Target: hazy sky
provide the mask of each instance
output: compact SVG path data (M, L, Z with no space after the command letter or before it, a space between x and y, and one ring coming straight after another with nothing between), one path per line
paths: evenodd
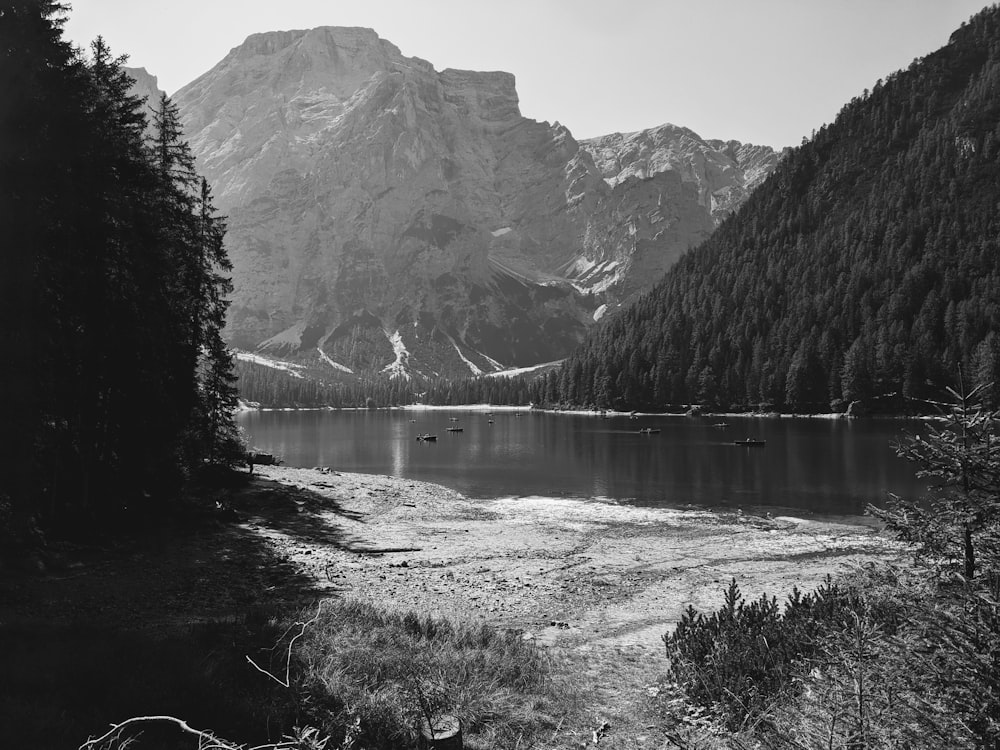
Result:
M506 70L515 74L523 115L539 120L560 121L579 138L641 129L667 122L689 127L704 137L731 139L774 146L795 145L815 128L833 119L843 104L885 75L944 45L953 30L988 3L984 0L490 0L97 0L73 0L65 35L83 47L101 33L115 52L129 54L131 66L146 68L169 95L210 68L251 33L332 25L370 27L409 56L421 57L440 69Z

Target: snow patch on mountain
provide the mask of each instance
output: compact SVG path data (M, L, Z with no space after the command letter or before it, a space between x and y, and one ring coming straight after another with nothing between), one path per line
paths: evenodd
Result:
M385 334L393 348L395 360L383 368L382 372L390 375L390 377L402 377L410 381L411 377L407 369L407 363L411 353L405 347L400 331L396 330L391 334L385 331Z
M489 363L497 371L505 369L505 367L501 363L485 354L479 351L475 351L476 354L481 357Z
M532 373L544 368L553 368L562 365L563 359L553 361L531 366L504 370L497 372L486 374L486 377L510 377Z
M443 332L450 342L461 360L468 366L473 375L479 376L483 374L483 371L463 354L460 348L454 338L450 334Z
M354 374L353 370L331 359L321 348L317 347L317 350L321 359L330 366L335 369L350 374Z
M279 332L262 342L256 347L258 352L263 351L284 357L297 351L302 345L302 338L305 332L307 325L305 321L300 321L295 324Z
M249 362L285 372L297 378L301 378L304 376L298 371L305 368L305 366L271 359L252 353L239 351L235 351L234 355L238 360Z

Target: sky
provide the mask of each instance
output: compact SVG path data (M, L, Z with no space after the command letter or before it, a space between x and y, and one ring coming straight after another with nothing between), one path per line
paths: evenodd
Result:
M985 0L491 0L110 0L71 0L65 36L83 48L101 34L115 53L129 55L129 66L146 68L169 95L207 71L252 33L324 26L365 26L396 45L404 55L423 58L439 69L505 70L515 75L522 114L535 120L560 121L579 139L652 127L668 122L690 128L705 138L731 139L776 147L792 145L833 119L844 104L883 77L944 45L952 32L987 4Z

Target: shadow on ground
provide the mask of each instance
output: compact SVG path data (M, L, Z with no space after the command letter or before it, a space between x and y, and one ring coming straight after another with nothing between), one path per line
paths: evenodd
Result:
M59 544L58 564L45 574L0 570L0 722L4 747L73 748L131 716L168 714L241 743L276 741L295 724L297 712L291 693L247 663L246 656L283 678L285 647L275 648L288 623L311 608L321 595L311 578L279 556L253 525L266 525L294 538L350 550L354 543L335 525L336 516L355 518L332 501L305 490L293 490L258 477L245 487L211 491L194 504L123 538ZM197 747L197 741L172 729L149 728L132 749Z
M251 485L233 500L232 509L247 520L259 521L268 527L301 541L332 546L348 552L365 552L364 545L344 532L343 528L337 523L338 518L363 522L366 515L345 509L336 498L306 489L282 484L276 481L256 477ZM323 486L329 488L335 488L332 484Z

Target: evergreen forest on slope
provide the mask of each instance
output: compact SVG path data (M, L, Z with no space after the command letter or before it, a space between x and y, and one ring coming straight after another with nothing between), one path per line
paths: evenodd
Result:
M992 6L955 31L947 45L888 78L846 105L835 119L790 154L738 212L721 225L705 243L689 252L649 294L602 326L537 389L538 400L551 404L659 410L670 404L701 404L719 408L774 409L796 412L842 410L850 401L893 411L923 411L963 374L969 382L994 384L987 395L989 405L1000 404L1000 210L1000 9Z
M5 529L15 536L18 517L50 527L131 511L153 510L203 464L227 461L239 448L231 411L237 403L232 361L221 335L227 303L229 262L223 249L224 221L216 214L208 185L195 173L192 157L182 137L175 107L165 97L149 106L128 93L133 82L100 37L86 58L61 37L66 6L45 0L27 0L0 5L0 233L5 251L0 304L4 335L4 471L0 473L0 544Z

